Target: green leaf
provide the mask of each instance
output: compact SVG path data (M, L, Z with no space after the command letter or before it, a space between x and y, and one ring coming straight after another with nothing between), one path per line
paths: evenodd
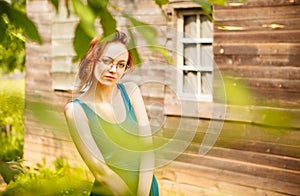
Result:
M24 28L25 32L26 35L31 39L41 44L42 42L42 40L34 23L22 12L9 6L6 6L6 9L4 9L10 21L17 27Z
M92 37L96 36L96 32L94 23L96 18L96 17L93 11L89 6L85 5L79 0L72 0L73 6L76 14L79 16L80 20L80 24L84 32L91 37Z
M50 1L55 8L57 13L59 10L59 1L57 0L50 0Z
M108 5L109 0L100 0L102 1L96 0L88 0L88 2L87 0L88 4L95 12L96 13L99 9L104 8Z
M224 6L226 5L226 0L210 0L208 1L212 4Z
M88 0L88 4L90 8L94 11L94 14L100 18L100 22L103 32L103 34L104 38L109 39L111 35L113 35L115 32L115 28L116 30L117 23L114 17L111 13L107 8L107 6L109 2L108 0L101 0L103 1L95 0Z
M172 59L169 54L167 50L161 46L159 44L157 41L158 34L155 28L152 26L148 24L138 20L134 18L126 13L123 13L123 14L132 24L136 29L142 36L146 41L149 48L153 51L157 50L158 51L166 58L169 63L172 63ZM134 39L133 35L132 37L131 35L132 39Z
M169 3L169 0L155 0L155 3L160 7L163 5L165 5Z
M210 3L206 0L194 0L192 1L200 5L201 5L202 8L204 13L209 14L213 13L212 12L212 4Z
M113 16L112 15L107 9L107 8L104 7L98 11L97 14L98 14L100 18L100 22L103 30L103 33L104 37L107 37L115 33L117 23Z
M75 51L77 55L77 58L80 59L82 58L88 49L89 48L89 44L92 38L87 34L86 33L82 28L82 27L79 22L75 30L75 36L73 42L73 46Z
M12 181L15 180L16 175L18 175L25 172L25 171L21 165L20 163L14 161L10 162L6 162L0 161L0 173L6 183L9 184L11 180Z
M6 31L7 28L5 22L1 16L0 17L0 43L3 43L4 37L5 39Z
M148 45L152 46L157 45L157 41L156 40L157 36L157 32L156 29L148 24L138 20L131 16L126 13L123 13L123 14L132 24L136 29L143 37L146 41Z
M136 48L136 45L133 33L132 32L129 28L128 31L130 36L130 40L128 44L129 51L130 51L132 55L134 60L134 64L138 66L140 66L142 62L140 58L139 54Z
M1 15L6 12L4 11L6 10L8 6L10 6L6 1L0 0L0 15Z

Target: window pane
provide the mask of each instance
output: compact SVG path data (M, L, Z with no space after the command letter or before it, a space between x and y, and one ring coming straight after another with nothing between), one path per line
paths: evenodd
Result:
M203 15L200 16L201 20L200 27L200 32L201 32L200 34L201 38L212 38L213 36L213 26L211 22L209 20L207 16Z
M184 44L184 65L188 65L192 66L191 65L195 66L196 65L197 55L196 48L196 44Z
M208 66L212 67L213 65L213 48L211 44L201 44L200 51L201 65L199 66Z
M198 85L197 87L198 82L197 77L197 72L195 71L184 71L183 78L183 91L184 93L188 93L197 94L197 93Z
M212 94L212 73L210 72L203 72L201 75L201 81L202 79L201 85L202 83L202 87L201 89L203 94Z
M189 37L196 38L197 36L197 30L196 19L196 15L190 15L188 16L184 16L184 29L185 37Z

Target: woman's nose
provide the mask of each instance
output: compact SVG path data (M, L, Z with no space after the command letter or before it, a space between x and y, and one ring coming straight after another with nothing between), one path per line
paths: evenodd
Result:
M116 72L117 68L117 65L113 64L109 67L109 72Z

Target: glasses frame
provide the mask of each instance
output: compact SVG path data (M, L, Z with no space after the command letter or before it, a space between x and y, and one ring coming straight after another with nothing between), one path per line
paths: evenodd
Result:
M121 60L116 63L114 63L115 59L108 57L104 57L100 59L99 58L98 62L102 62L106 67L112 68L113 66L114 65L115 65L117 69L123 69L123 68L127 69L128 67L128 66L127 62L125 60ZM124 63L124 66L122 67L118 64L121 62L125 62L127 63ZM106 60L110 60L110 63L105 62Z

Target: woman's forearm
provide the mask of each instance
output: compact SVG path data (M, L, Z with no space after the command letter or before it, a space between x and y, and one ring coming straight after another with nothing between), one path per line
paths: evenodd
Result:
M153 152L143 152L141 156L140 169L139 177L139 181L137 195L140 196L144 196L149 195L150 190L152 182L154 165L154 156Z
M104 163L101 163L97 164L99 168L103 168L101 170L97 169L96 168L93 172L95 178L98 182L102 183L106 186L112 191L114 195L121 195L119 196L128 195L134 195L130 190L128 186L120 176L118 175L112 170ZM99 167L99 164L102 164L101 167ZM102 172L105 171L104 173Z

